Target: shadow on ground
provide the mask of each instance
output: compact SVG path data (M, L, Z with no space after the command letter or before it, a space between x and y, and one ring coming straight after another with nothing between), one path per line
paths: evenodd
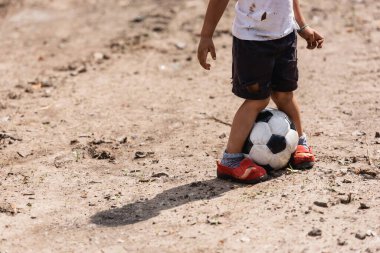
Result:
M91 217L91 222L98 225L113 227L137 223L159 215L160 211L180 206L190 202L199 200L212 199L220 196L224 193L236 188L245 186L231 182L214 179L211 180L199 181L169 189L155 196L154 198L143 201L138 201L126 205L120 208L115 208L100 212Z

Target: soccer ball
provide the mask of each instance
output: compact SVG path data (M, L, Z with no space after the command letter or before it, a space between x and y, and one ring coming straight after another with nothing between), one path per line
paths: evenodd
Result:
M254 126L244 145L243 152L250 157L253 161L262 166L271 168L277 170L285 167L288 163L292 154L297 148L299 137L294 124L285 113L276 109L268 108L259 113Z

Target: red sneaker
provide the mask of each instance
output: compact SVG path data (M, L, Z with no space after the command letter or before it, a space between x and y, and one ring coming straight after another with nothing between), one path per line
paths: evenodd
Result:
M293 154L291 160L291 164L294 169L308 169L312 168L315 163L315 157L313 153L312 154L312 149L313 148L302 145L298 145L296 150Z
M217 161L217 177L221 179L231 179L234 181L242 183L253 184L258 183L264 181L268 178L266 171L264 168L256 164L249 158L245 158L240 162L240 166L236 168L232 168L224 166Z

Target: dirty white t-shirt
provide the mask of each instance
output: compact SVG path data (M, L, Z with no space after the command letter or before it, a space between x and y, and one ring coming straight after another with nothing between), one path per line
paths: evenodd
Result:
M281 38L291 33L297 26L294 18L293 5L293 0L238 0L235 7L236 11L235 19L233 25L232 34L236 37L243 40L256 40L261 41L277 39Z

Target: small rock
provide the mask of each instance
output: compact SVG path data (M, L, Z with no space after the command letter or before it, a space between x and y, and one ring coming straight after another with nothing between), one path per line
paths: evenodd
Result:
M355 136L359 136L357 137L361 136L365 136L366 134L366 133L362 131L357 130L353 132L352 135Z
M100 145L105 143L107 142L101 139L95 139L92 141L88 143L91 145Z
M181 50L185 49L187 45L185 44L187 43L182 42L178 42L176 43L175 44L176 48Z
M368 209L371 208L364 203L360 203L359 209Z
M79 143L79 141L75 139L70 141L70 145L74 145Z
M347 174L348 173L348 169L347 168L344 168L340 169L340 174L343 176Z
M380 138L380 132L376 132L375 134L375 138Z
M347 197L348 198L340 198L340 203L345 204L349 204L351 202L352 198L352 194L350 192Z
M135 152L135 154L134 159L138 159L145 158L154 154L154 152L146 152L139 151Z
M20 97L20 95L14 92L9 92L8 94L8 98L13 100L21 98Z
M94 58L96 63L101 63L105 60L111 59L110 58L109 56L104 54L100 52L97 52L93 54L93 58Z
M220 135L219 138L219 139L223 139L226 138L226 134L224 133Z
M207 223L211 225L219 225L222 223L215 218L209 218L208 220L207 218Z
M79 196L82 198L87 198L88 195L87 192L83 191L81 195Z
M152 31L156 32L160 33L158 32L163 32L164 30L164 28L159 26L155 26L157 27L153 27Z
M169 175L165 173L161 172L160 173L156 173L152 174L152 176L150 177L156 178L165 177L169 177Z
M99 150L95 147L90 147L88 150L88 152L91 157L91 158L101 160L109 159L110 160L115 160L115 158L109 151L105 150Z
M314 228L308 233L308 236L317 237L315 236L320 236L322 235L322 231L320 229Z
M33 88L29 87L27 88L25 88L24 92L25 90L25 93L33 94L34 92Z
M359 232L355 234L355 238L362 240L363 240L367 237L367 233Z
M368 230L366 233L367 237L373 237L377 236L376 233L371 230Z
M345 179L341 182L344 183L348 183L346 184L351 183L352 183L352 181L347 179Z
M128 140L128 138L124 136L117 139L117 141L121 144L126 144Z
M328 207L328 203L324 201L314 201L314 205L321 207L327 208Z
M339 246L343 246L347 244L346 240L339 238L337 239L337 243Z
M19 214L19 211L15 204L11 203L0 203L0 213L4 213L8 215L15 216L18 212Z
M134 18L130 21L133 23L139 23L143 22L146 18L145 16L138 16Z
M147 153L146 152L139 151L135 152L134 160L135 159L145 158L147 155Z

